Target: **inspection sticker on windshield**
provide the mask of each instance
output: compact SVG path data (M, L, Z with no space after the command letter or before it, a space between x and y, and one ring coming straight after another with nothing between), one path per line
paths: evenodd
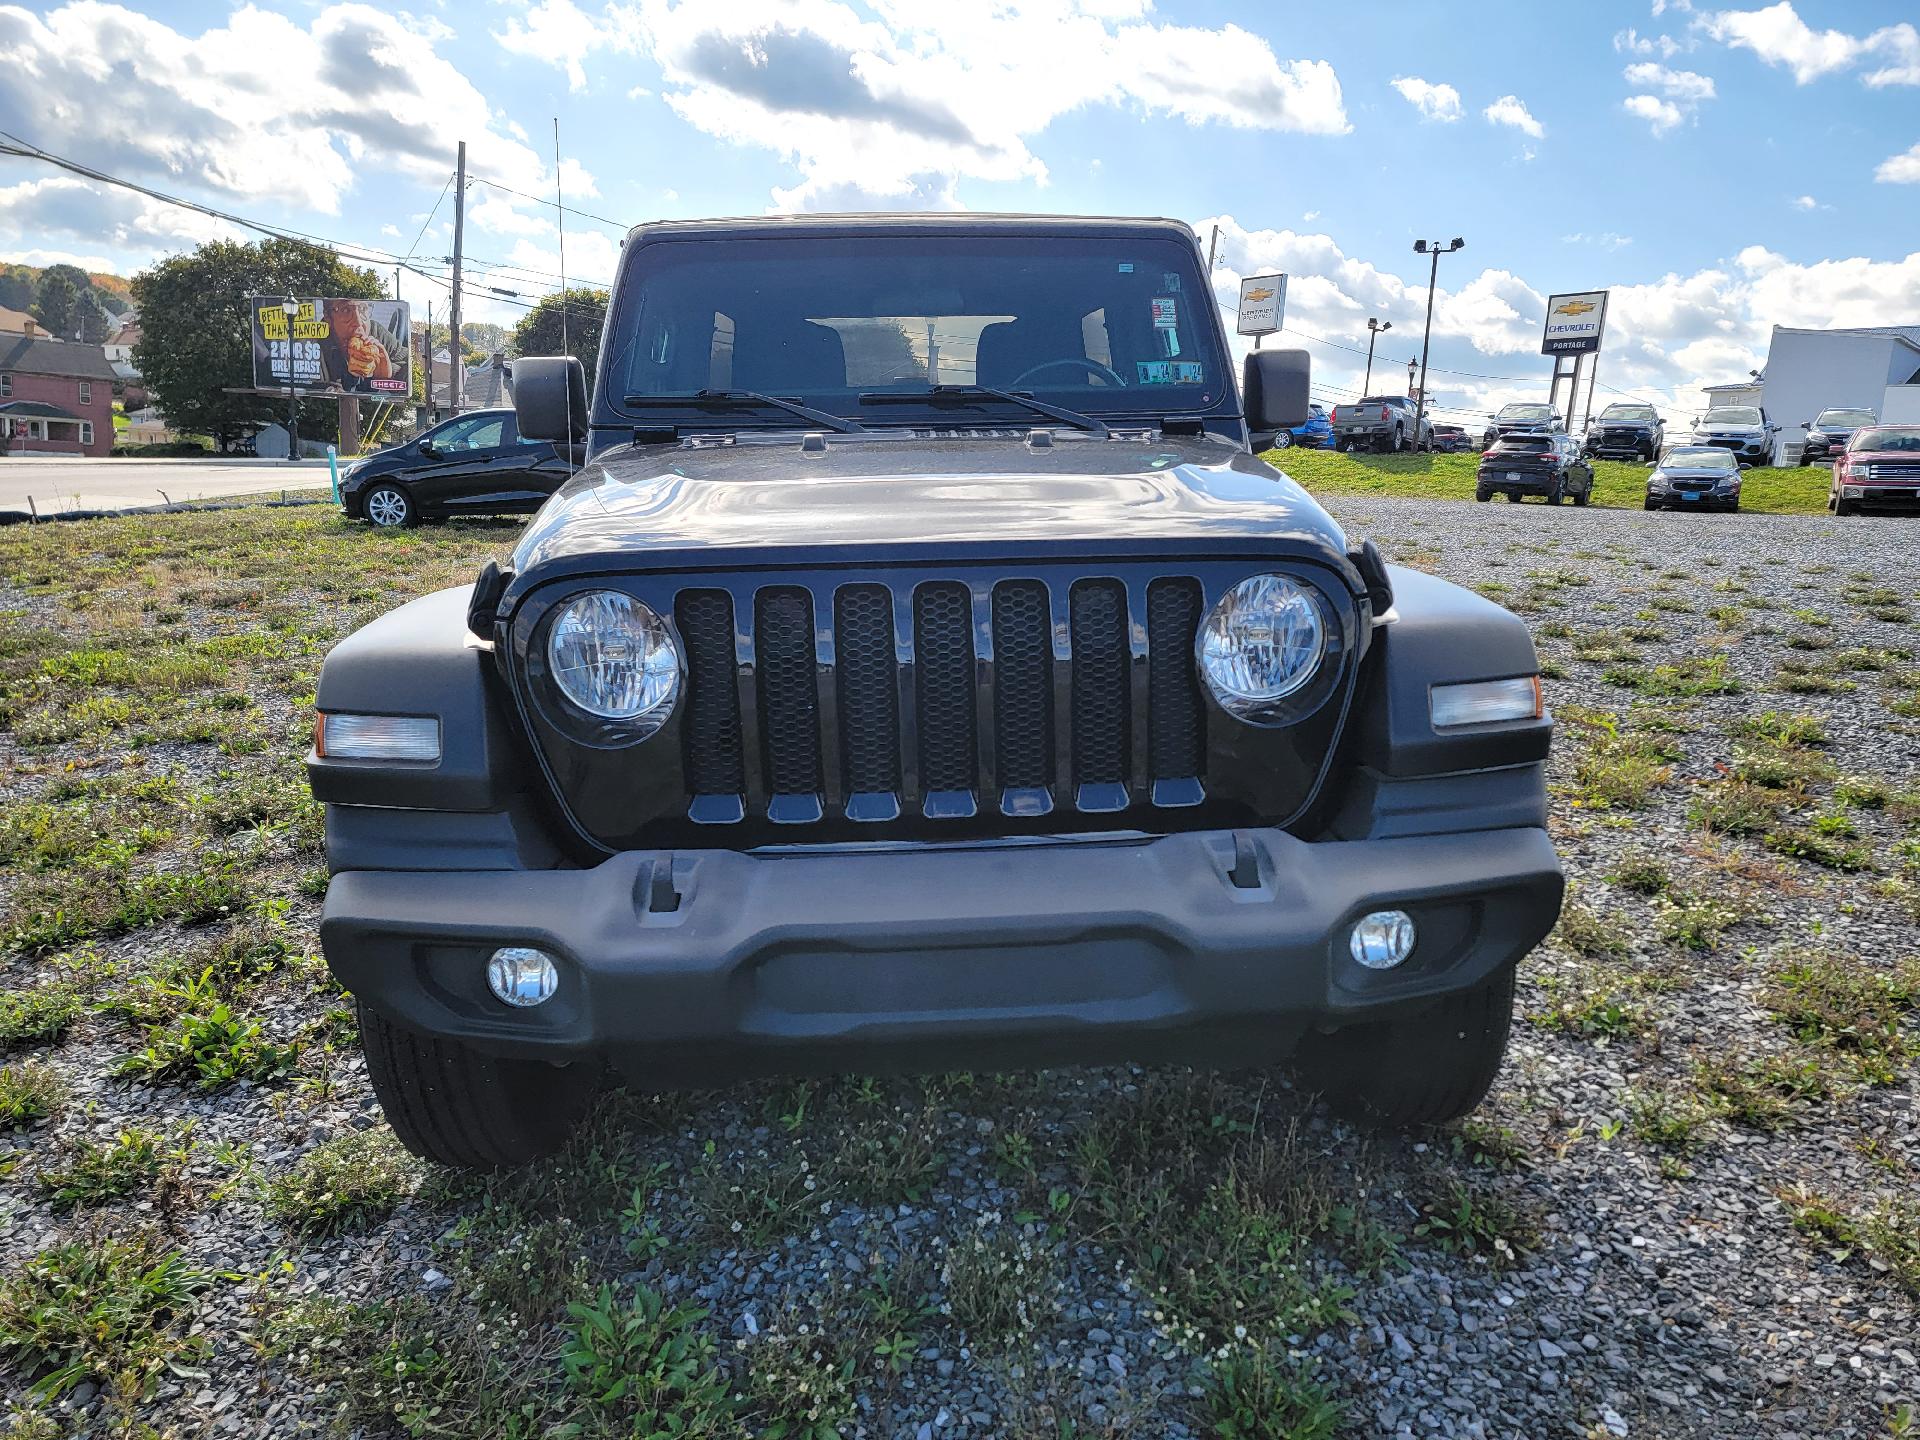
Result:
M1202 383L1204 371L1202 361L1161 360L1163 361L1137 361L1137 383L1144 385L1188 385Z
M1158 296L1151 299L1151 309L1153 324L1156 328L1167 329L1178 329L1177 302L1174 296Z

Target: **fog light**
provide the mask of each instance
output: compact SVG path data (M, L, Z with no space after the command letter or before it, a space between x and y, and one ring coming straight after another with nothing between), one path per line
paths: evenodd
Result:
M489 961L487 972L489 986L495 996L507 1005L522 1008L537 1006L551 998L557 988L558 974L551 957L539 949L520 947L504 947L495 951Z
M1402 910L1386 910L1368 914L1354 925L1350 938L1350 951L1354 960L1365 969L1383 970L1394 968L1406 960L1413 950L1416 940L1416 929L1412 918Z
M1842 485L1842 492L1843 498L1851 498L1855 499L1862 498L1863 492L1862 487L1855 485Z

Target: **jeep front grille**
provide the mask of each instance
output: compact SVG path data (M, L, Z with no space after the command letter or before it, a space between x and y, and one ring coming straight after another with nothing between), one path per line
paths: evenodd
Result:
M1137 595L1123 579L1094 576L1059 584L1028 578L763 587L750 591L751 615L739 615L733 589L685 588L675 596L674 613L687 658L682 769L691 819L731 823L758 814L785 824L819 821L835 810L856 821L887 821L914 814L937 820L991 813L1037 817L1063 807L1090 813L1199 804L1205 797L1207 715L1193 653L1203 598L1196 578L1152 576Z

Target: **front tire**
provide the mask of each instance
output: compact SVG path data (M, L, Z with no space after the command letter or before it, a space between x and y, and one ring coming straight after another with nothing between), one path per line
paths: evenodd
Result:
M1357 1120L1399 1128L1448 1123L1471 1112L1484 1098L1500 1068L1508 1042L1514 998L1515 967L1509 966L1484 984L1402 1018L1345 1027L1330 1034L1309 1034L1302 1042L1295 1061L1302 1079L1336 1111Z
M1858 502L1844 499L1835 499L1831 506L1832 513L1837 517L1847 517L1856 515L1858 511Z
M362 515L377 528L392 529L407 528L418 524L420 520L419 509L409 491L400 485L383 481L370 488L362 499Z
M597 1090L597 1075L586 1065L557 1067L538 1061L497 1058L393 1024L363 1005L356 1006L370 1081L391 1127L406 1149L424 1159L455 1168L488 1169L524 1164L560 1149Z
M1661 508L1658 502L1651 498L1644 499L1644 509L1648 511L1655 511Z
M1488 502L1491 498L1491 492L1484 489L1476 489L1475 498L1476 502Z

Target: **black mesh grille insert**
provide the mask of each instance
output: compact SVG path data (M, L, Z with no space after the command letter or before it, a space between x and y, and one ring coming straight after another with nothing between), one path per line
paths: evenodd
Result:
M768 789L775 794L816 794L822 790L812 605L808 592L795 586L761 590L757 597L756 634L762 739L766 755Z
M687 684L683 725L687 789L693 794L740 795L745 789L731 596L722 591L686 590L676 597L676 621L687 652Z
M1049 787L1053 779L1053 665L1049 629L1049 602L1046 587L1038 581L1012 581L996 586L991 602L995 668L994 723L1000 785L1010 788Z
M970 595L964 584L940 582L919 586L914 597L917 704L921 778L925 791L971 790L976 782L975 698Z
M1080 582L1071 589L1070 606L1073 671L1071 724L1074 780L1076 784L1125 783L1128 749L1127 719L1129 691L1125 596L1121 583L1112 579Z
M864 584L841 587L835 597L835 632L839 714L846 787L849 792L896 792L900 786L895 646L891 593L885 586Z
M1205 742L1205 716L1200 694L1194 644L1200 619L1201 594L1197 582L1184 579L1155 580L1148 589L1149 692L1149 754L1151 775L1156 779L1194 777L1202 774Z

